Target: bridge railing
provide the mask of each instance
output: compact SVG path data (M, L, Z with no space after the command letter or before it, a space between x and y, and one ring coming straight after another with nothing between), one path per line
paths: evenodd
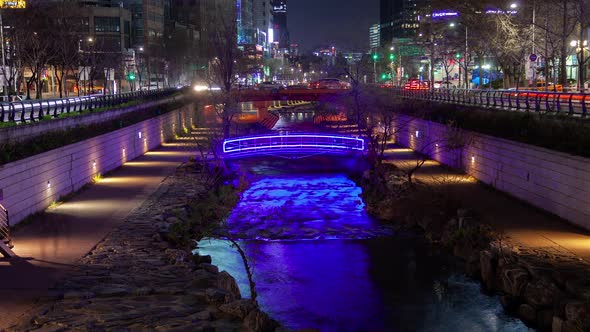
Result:
M174 88L167 89L144 91L140 91L111 95L94 95L56 99L36 100L27 100L12 102L0 102L0 122L5 122L26 123L38 121L46 117L58 118L60 114L76 112L89 111L99 108L119 105L138 100L154 100L172 95L178 90Z
M223 141L223 151L224 155L252 154L274 152L293 152L305 150L307 151L328 152L336 152L365 151L365 143L362 138L345 136L320 134L290 134L288 135L270 135L246 137L227 139Z
M456 104L482 106L488 108L522 111L547 112L566 115L576 117L586 117L590 106L590 94L582 93L568 93L545 91L513 90L481 90L449 89L421 90L406 90L402 88L394 88L393 93L402 97Z
M0 241L3 241L7 246L12 247L11 243L10 226L8 212L0 203Z

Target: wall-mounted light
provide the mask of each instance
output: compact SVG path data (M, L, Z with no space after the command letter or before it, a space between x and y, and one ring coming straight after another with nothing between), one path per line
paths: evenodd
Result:
M138 132L138 136L140 140L142 137L142 132Z
M475 156L472 156L471 158L471 162L474 163L475 161Z
M420 131L416 130L415 133L415 137L418 138L420 137Z
M435 147L437 147L438 149L439 145L438 142L437 144L436 142Z
M51 186L51 185L50 181L47 181L47 188L50 188Z
M96 168L96 160L94 160L92 164L92 167L95 168Z

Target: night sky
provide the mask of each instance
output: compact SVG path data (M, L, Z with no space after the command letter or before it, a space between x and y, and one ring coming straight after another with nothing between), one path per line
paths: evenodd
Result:
M300 44L300 51L307 52L321 46L335 46L345 50L366 50L369 46L369 26L379 22L379 0L288 0L287 4L288 8L287 19L291 42Z

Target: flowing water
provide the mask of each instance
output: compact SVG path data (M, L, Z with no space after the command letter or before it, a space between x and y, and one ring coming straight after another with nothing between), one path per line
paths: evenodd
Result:
M250 173L251 185L227 220L229 231L245 251L252 266L260 304L263 310L290 329L314 328L324 331L528 331L527 327L518 320L504 314L498 298L482 294L478 283L465 277L453 259L442 254L411 234L397 234L390 228L372 219L364 210L364 204L359 196L361 190L343 171L356 166L355 161L325 157L315 157L296 161L270 158L240 161L236 166L241 173ZM208 239L199 243L198 253L211 255L214 263L237 279L243 297L248 297L249 291L247 278L239 253L224 240Z

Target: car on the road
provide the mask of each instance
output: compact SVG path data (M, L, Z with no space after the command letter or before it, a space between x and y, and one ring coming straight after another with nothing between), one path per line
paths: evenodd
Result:
M350 89L351 87L350 83L341 80L336 78L327 78L323 79L320 79L309 84L309 88L314 89Z
M434 90L435 89L446 88L455 88L455 86L452 82L448 81L435 81L433 85Z
M430 86L429 81L421 81L418 79L410 79L404 86L404 90L429 90Z
M285 88L286 87L282 84L275 82L265 81L255 85L256 89L261 90L281 90Z

